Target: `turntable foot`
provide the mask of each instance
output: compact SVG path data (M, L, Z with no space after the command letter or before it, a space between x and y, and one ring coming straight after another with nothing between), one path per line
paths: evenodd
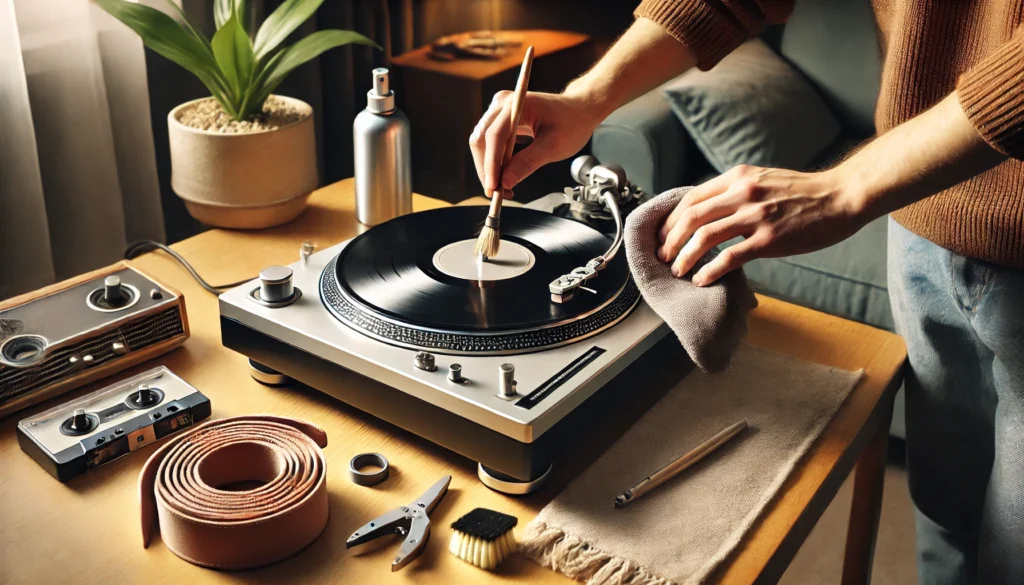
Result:
M521 480L486 467L478 462L478 477L483 484L494 491L511 495L523 495L535 492L546 484L550 476L552 469L552 464L538 477L528 480Z
M248 360L250 375L259 383L269 386L280 386L292 383L294 380L288 376L250 358Z

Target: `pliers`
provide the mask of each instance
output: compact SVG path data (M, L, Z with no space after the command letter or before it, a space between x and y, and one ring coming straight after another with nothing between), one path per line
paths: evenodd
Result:
M345 544L347 550L387 535L396 534L406 537L391 565L392 572L399 570L418 557L425 549L426 544L430 537L431 529L429 515L445 496L452 478L448 474L433 485L423 494L411 504L396 508L368 522L351 535Z

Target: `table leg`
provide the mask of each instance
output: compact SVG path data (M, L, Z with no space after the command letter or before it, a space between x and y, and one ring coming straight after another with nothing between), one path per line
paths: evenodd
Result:
M854 489L844 557L842 585L866 585L870 583L874 549L876 541L882 502L891 414L891 409L882 420L867 446L860 456L855 467Z

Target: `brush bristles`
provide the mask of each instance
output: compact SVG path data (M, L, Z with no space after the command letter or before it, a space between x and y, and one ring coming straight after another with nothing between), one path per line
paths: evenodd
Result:
M486 570L491 570L495 568L506 558L517 550L517 545L512 529L490 541L455 530L450 543L450 553L465 561Z
M482 229L475 246L475 250L476 254L484 256L486 258L492 258L496 256L499 250L500 244L500 232L496 229L485 225Z

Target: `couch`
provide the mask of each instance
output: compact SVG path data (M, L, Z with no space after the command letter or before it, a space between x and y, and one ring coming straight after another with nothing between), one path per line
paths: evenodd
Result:
M868 0L798 0L788 23L768 29L760 38L807 79L841 124L840 138L809 167L824 168L854 145L874 135L873 113L880 81L881 59L875 20ZM874 221L846 241L818 252L786 258L754 260L744 268L758 292L891 331L893 327L886 281L886 217ZM621 163L630 179L649 193L656 194L676 186L698 184L713 176L713 170L658 88L617 110L595 131L590 150L600 161ZM894 416L893 435L903 436L902 392Z

